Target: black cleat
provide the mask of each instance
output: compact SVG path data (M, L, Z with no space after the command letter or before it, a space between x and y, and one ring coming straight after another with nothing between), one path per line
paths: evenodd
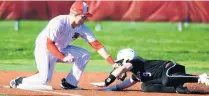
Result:
M67 82L65 78L64 77L61 81L61 86L63 89L70 90L84 90L84 89L77 86L74 86L68 83Z
M189 91L187 87L179 86L177 87L176 88L176 93L181 94L190 94L192 92L190 91Z
M24 77L18 77L10 81L10 88L17 88L18 85L21 84Z

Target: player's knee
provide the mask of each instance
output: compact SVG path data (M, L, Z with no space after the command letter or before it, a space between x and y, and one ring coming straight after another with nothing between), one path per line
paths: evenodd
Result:
M48 82L48 78L47 75L41 74L39 74L39 82L41 85L44 84L48 84L49 80Z
M82 54L81 54L77 57L76 62L80 62L80 60L83 62L78 64L86 65L88 62L90 58L90 53L88 51L84 50L82 52Z
M168 78L165 78L162 80L162 84L165 86L169 85L168 84Z
M40 78L40 83L43 84L48 84L48 82L49 82L47 78L42 78L41 80Z
M149 90L148 86L144 83L142 83L141 88L142 91L145 92L150 92L147 90Z
M90 53L87 51L86 51L82 54L81 58L88 61L90 58Z
M49 80L48 82L47 79L40 79L40 84L43 85L48 84Z
M158 90L163 86L160 84L156 84L146 83L142 83L141 88L142 91L145 92L158 92Z

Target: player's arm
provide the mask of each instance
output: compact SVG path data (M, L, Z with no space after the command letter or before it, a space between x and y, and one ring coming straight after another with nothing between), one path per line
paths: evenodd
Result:
M57 36L58 38L62 30L62 24L60 23L58 23L52 20L53 21L50 21L48 25L50 28L49 29L49 33L47 35L47 40L46 45L49 52L61 60L63 60L65 56L59 51L55 44L55 42L57 38Z
M132 69L133 67L134 66L130 63L126 63L124 64L120 67L111 72L109 76L106 78L104 82L90 83L93 85L99 87L105 87L109 85L115 81L115 79L123 73L124 73Z
M113 65L114 64L114 60L113 59L102 44L98 41L88 27L87 27L83 24L81 27L83 34L81 34L81 37L87 41L92 47L95 51L97 51L100 55L101 56L105 59L107 60L107 62Z
M135 81L131 78L127 79L119 84L115 85L105 88L99 89L102 91L117 91L125 89L130 87L137 83L137 81Z
M107 62L113 65L114 64L114 60L113 59L110 55L106 50L104 46L97 40L94 41L89 43L92 47L92 48L96 50L100 55L101 56L107 60Z
M47 47L47 48L49 51L51 53L55 56L61 60L63 60L65 56L59 51L55 44L55 42L54 42L48 38L47 39L47 45L46 43Z
M46 44L48 51L59 59L65 62L72 62L74 60L73 56L68 55L68 56L65 57L64 54L63 54L60 52L55 44L55 42L57 38L58 37L63 34L61 34L63 27L62 29L62 24L55 22L51 21L48 26L50 26L49 32L50 31L47 36L47 40Z

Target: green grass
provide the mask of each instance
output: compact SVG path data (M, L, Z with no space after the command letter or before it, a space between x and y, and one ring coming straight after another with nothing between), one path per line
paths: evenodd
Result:
M0 70L15 71L37 71L36 65L34 60L26 60L22 59L24 60L0 60L1 63L0 64L1 67ZM85 72L110 72L112 69L112 67L104 60L90 60L85 70ZM204 62L202 62L198 65L196 64L200 62L190 61L187 62L178 62L186 66L186 71L189 73L209 73L209 66L204 66L208 64ZM55 66L55 71L58 72L69 72L71 70L72 66L72 64L57 63Z
M29 71L37 71L36 65L34 60L0 60L1 63L0 64L1 67L0 70L6 70L13 71L11 70L18 71L22 71L20 70ZM98 72L107 72L111 71L112 67L104 60L90 60L85 70L87 72L97 71ZM72 64L57 63L55 66L55 71L60 72L69 72L71 70Z
M102 26L102 30L99 32L94 31L95 22L89 22L85 23L90 27L96 37L106 48L115 59L116 57L117 51L123 48L132 48L136 50L138 55L148 59L156 59L173 60L181 63L186 66L189 72L193 72L197 73L202 72L209 72L209 24L204 24L190 23L188 27L181 32L177 32L177 23L153 22L139 22L135 23L127 22L123 22L103 21L105 22L100 22ZM20 24L21 28L19 32L14 31L14 21L0 21L0 66L1 66L0 70L27 70L28 69L20 66L31 66L34 59L33 53L35 44L34 43L36 37L42 29L46 26L48 21L21 21ZM91 61L94 63L89 63L85 71L103 71L107 71L112 68L104 61L102 57L97 54L83 39L79 39L71 43L76 45L87 49L91 54ZM62 69L65 71L69 71L69 68L65 68L65 65L59 63L57 67L56 65L56 70ZM30 70L36 70L35 63ZM99 60L98 64L94 62ZM16 66L13 69L12 66Z

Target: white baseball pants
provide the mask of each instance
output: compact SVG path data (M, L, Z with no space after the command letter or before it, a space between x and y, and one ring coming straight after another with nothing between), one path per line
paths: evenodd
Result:
M62 60L58 60L58 58L54 56L50 53L48 51L46 47L45 46L37 45L36 44L35 53L34 51L35 59L39 73L36 74L28 77L24 78L22 84L35 84L45 85L49 83L51 81L54 69L54 67L57 61L58 62ZM76 46L70 45L63 49L60 49L61 52L66 56L70 54L73 56L74 56L75 60L73 63L72 69L69 74L68 74L66 78L67 82L75 86L77 86L77 85L82 74L90 58L90 55L88 51L82 48Z

